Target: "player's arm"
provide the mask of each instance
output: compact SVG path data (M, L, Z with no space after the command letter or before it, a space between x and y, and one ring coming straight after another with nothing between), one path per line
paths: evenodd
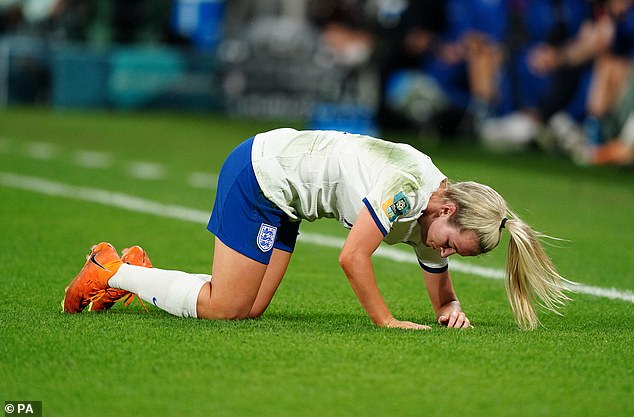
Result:
M371 256L381 243L383 236L366 207L364 207L354 224L345 242L339 257L339 262L347 277L354 292L365 310L375 324L385 327L416 329L429 329L429 327L410 322L396 320L392 315L379 292L371 260Z
M448 270L438 273L434 273L423 270L423 274L428 294L435 312L438 323L453 328L467 328L471 327L470 322L462 310L452 284Z

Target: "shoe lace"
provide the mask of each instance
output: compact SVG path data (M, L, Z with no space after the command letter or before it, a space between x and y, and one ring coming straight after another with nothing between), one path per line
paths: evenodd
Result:
M131 304L135 297L139 302L145 311L149 313L148 309L145 305L142 299L137 295L133 293L128 293L125 297L125 298L123 302L125 307L129 306Z
M126 307L130 305L134 299L136 297L141 305L145 311L149 313L148 309L143 302L142 299L135 294L127 291L127 294L117 299L112 300L116 302L123 300L124 306ZM117 290L114 288L107 288L105 289L101 289L91 293L88 299L90 303L97 301L103 298L104 296L109 295L112 297L112 292Z

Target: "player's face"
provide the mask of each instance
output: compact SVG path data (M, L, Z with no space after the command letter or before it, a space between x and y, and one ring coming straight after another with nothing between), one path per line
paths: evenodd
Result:
M476 233L470 230L461 231L455 226L449 223L449 216L441 216L434 219L428 227L425 245L434 249L440 252L441 257L445 258L456 253L462 256L474 256L480 253L479 242Z

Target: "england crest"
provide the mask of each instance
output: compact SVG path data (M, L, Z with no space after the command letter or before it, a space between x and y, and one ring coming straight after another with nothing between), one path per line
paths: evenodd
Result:
M264 252L268 252L272 249L274 244L277 231L277 227L262 223L259 230L257 238L257 245L260 250Z

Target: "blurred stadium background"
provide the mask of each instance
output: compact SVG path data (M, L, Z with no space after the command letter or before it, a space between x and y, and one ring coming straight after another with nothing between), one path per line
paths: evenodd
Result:
M352 123L364 123L360 130L371 131L372 110L376 101L374 79L366 56L342 63L320 43L319 29L307 19L308 1L244 1L204 0L166 1L58 1L0 1L2 16L0 27L0 105L43 105L58 109L82 108L126 110L163 109L222 112L231 115L302 120L344 117Z
M431 0L231 0L1 0L0 5L0 106L37 105L60 109L78 108L128 110L163 109L220 113L236 116L303 121L308 128L338 129L374 135L385 129L412 131L441 138L462 137L477 139L493 150L513 151L535 148L561 154L583 164L631 164L634 159L634 83L631 75L634 52L634 6L631 0L451 0L443 3Z
M630 0L452 0L447 2L394 0L169 0L1 0L0 5L0 106L37 105L60 109L80 108L125 110L166 109L223 113L233 116L297 120L312 128L338 129L373 134L386 130L405 130L442 138L463 137L476 138L494 150L513 151L535 148L565 155L582 164L630 164L634 158L634 84L630 75L634 41L634 11Z

